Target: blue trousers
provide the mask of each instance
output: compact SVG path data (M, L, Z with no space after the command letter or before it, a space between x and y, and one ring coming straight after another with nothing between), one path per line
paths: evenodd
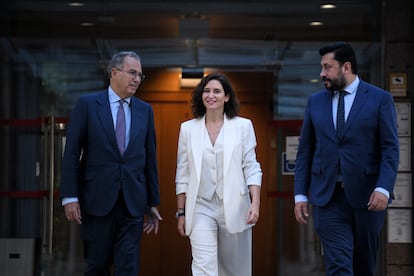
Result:
M314 206L314 225L322 243L326 269L326 275L345 276L374 276L380 235L384 223L385 211L378 212L370 211L366 208L352 208L347 201L343 188L338 185L331 200L326 206L318 207Z
M109 274L112 264L114 268L114 275L119 276L137 276L139 272L140 244L143 226L143 216L135 217L131 216L126 206L122 195L120 195L113 209L108 215L101 217L93 216L86 214L82 214L81 237L83 241L84 251L84 257L86 262L86 266L84 275L91 276L105 276Z

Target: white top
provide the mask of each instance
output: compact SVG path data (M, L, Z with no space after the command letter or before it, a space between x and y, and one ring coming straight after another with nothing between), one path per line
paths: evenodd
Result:
M208 132L206 126L204 128L205 133L202 146L203 146L202 161L200 180L200 184L198 194L198 196L211 201L215 192L221 200L223 196L223 149L224 151L223 142L224 140L221 128L214 145L211 142L209 138Z

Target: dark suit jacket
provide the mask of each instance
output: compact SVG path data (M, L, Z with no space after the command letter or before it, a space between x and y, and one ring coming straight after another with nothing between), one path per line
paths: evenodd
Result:
M78 197L82 212L97 216L103 216L109 213L117 200L119 191L122 191L129 211L134 216L143 215L149 206L159 205L160 200L159 195L156 153L156 142L153 111L150 105L135 97L131 97L131 118L130 141L124 155L120 155L117 145L107 90L81 97L74 107L69 124L62 168L61 197Z
M344 128L344 136L338 140L332 118L332 92L324 90L314 94L309 97L303 122L297 156L294 186L294 195L301 194L309 196L309 202L316 206L323 206L328 203L334 192L339 164L344 185L344 189L347 199L353 208L366 208L370 195L376 187L382 187L392 193L398 169L399 157L399 143L397 129L395 108L391 94L366 82L360 81L356 96Z

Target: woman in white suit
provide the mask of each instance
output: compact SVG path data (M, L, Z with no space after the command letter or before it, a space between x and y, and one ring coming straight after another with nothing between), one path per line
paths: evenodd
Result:
M262 172L259 164L256 159L256 139L252 122L248 119L237 116L239 109L239 103L235 93L227 77L221 74L213 73L203 78L193 92L192 97L192 111L195 118L181 124L178 145L176 179L177 211L178 229L181 236L189 236L192 250L192 275L247 276L252 275L252 226L258 221L260 202L260 189L262 177Z

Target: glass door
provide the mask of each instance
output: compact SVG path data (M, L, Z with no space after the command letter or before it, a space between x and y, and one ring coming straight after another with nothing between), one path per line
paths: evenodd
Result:
M0 275L81 275L83 268L82 250L79 235L79 227L66 221L59 196L59 187L61 172L61 163L65 141L65 135L67 120L52 117L24 120L1 120L1 131L0 140L2 149L0 174L1 179L0 188L0 245L3 249L0 258Z
M69 223L65 218L64 211L59 194L61 178L61 165L66 139L66 133L67 119L61 118L49 117L45 129L44 142L44 177L48 187L49 195L45 209L46 219L43 238L44 242L43 261L43 267L42 271L43 275L83 275L83 260L82 247L79 236L79 227L73 223Z

